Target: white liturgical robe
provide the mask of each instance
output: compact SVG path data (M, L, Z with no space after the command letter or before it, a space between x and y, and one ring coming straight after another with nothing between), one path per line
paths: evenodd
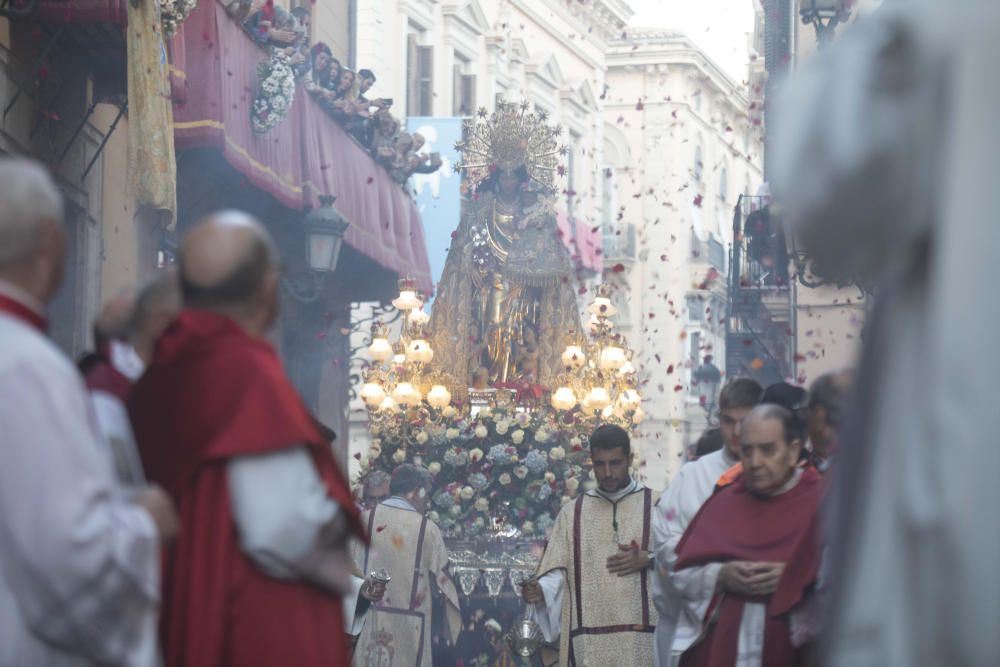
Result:
M633 544L643 551L650 550L650 517L654 498L650 490L632 481L626 489L612 495L589 491L563 507L557 518L537 572L547 604L534 613L546 640L553 641L558 633L560 647L559 664L564 667L571 665L649 665L653 658L652 633L658 616L651 600L648 569L622 577L607 572L606 558L619 552L619 546Z
M97 435L86 391L75 367L45 336L21 320L0 312L0 486L0 665L61 667L93 664L151 666L156 663L156 629L159 594L159 543L156 527L148 513L119 491L107 451ZM0 285L0 290L17 299L10 286Z
M995 74L1000 55L1000 4L993 0L886 0L878 10L854 23L798 71L774 106L773 189L782 202L787 223L807 244L817 264L845 278L882 279L868 323L853 405L834 472L829 615L824 663L834 666L903 665L996 665L1000 654L1000 524L998 520L1000 455L992 415L996 409L1000 358L996 353L1000 309L996 274L1000 248L1000 225L997 221L997 162L1000 155L1000 79Z
M683 579L672 580L671 575L677 559L675 549L694 516L713 492L721 476L738 461L724 448L685 464L666 488L653 512L652 523L652 548L655 556L656 572L653 583L653 597L659 616L655 634L656 665L663 667L670 666L672 653L678 656L692 644L700 632L702 618L712 597L719 568L711 565L699 570L698 577L685 572ZM687 602L682 599L682 592L677 588L683 580ZM701 599L700 604L691 600Z

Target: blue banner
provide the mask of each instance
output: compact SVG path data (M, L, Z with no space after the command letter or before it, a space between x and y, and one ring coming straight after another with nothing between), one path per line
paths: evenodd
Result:
M410 183L422 220L428 252L432 280L436 286L441 277L448 249L452 240L451 235L458 227L461 211L461 176L454 172L453 166L459 161L460 157L454 146L461 138L463 118L455 117L442 118L426 117L412 117L407 119L407 132L421 134L426 141L421 153L440 153L443 165L436 173L427 175L417 174L411 177Z

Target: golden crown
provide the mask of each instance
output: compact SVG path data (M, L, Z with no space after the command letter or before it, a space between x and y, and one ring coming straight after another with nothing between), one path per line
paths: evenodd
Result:
M530 112L531 105L527 102L516 104L499 101L496 110L491 114L484 108L480 108L475 119L465 120L463 127L463 140L456 143L455 148L462 153L462 160L455 168L465 172L470 187L474 189L498 170L511 171L524 167L530 179L547 190L554 189L555 177L558 167L558 155L567 155L568 147L558 145L558 139L562 132L562 127L547 125L548 113L541 109Z

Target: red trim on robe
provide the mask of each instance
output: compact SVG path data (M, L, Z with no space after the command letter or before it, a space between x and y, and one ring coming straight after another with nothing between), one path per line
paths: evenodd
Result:
M40 332L46 334L48 327L48 322L46 318L39 314L29 307L18 301L0 293L0 311L8 314L26 323Z

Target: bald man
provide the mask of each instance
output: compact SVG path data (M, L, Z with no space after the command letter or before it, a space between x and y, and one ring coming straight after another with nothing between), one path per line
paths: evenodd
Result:
M180 291L175 271L164 271L148 282L137 294L132 290L122 291L107 302L94 326L96 350L82 359L79 364L93 405L99 429L112 456L119 481L129 485L141 484L144 477L125 403L128 399L134 384L151 358L155 341L180 309Z
M152 667L156 662L156 627L158 604L160 544L176 534L176 517L168 497L158 489L140 488L127 497L118 492L110 461L92 425L86 391L74 365L46 338L45 308L61 282L65 252L62 197L42 167L30 161L0 157L0 434L0 624L0 665L131 665Z
M185 529L166 557L162 635L165 664L170 667L230 664L242 667L290 665L304 667L348 664L341 595L351 589L351 571L345 547L350 534L365 540L351 496L327 442L282 370L278 357L266 337L278 314L277 250L259 222L240 212L226 211L212 215L191 229L180 246L179 260L183 310L158 341L153 358L130 398L130 413L147 477L164 485L180 507Z

